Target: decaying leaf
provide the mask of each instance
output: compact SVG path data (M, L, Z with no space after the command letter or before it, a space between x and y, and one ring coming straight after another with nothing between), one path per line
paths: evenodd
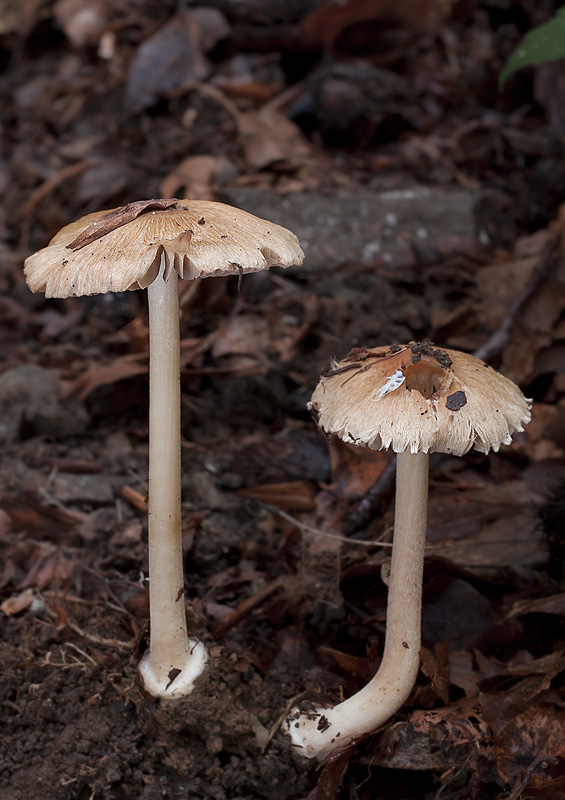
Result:
M7 616L11 616L17 614L26 609L31 605L35 597L35 591L31 588L26 588L18 594L10 597L3 601L0 605L0 611Z
M335 48L340 36L349 28L358 25L394 23L411 27L435 30L446 20L455 4L455 0L400 0L393 4L384 0L348 0L338 5L331 2L325 2L308 16L303 25L303 34L305 42L309 45L322 45L324 49L331 50Z
M241 497L248 497L281 508L298 511L307 511L314 508L313 491L312 485L304 481L289 482L256 486L239 490L235 493Z
M72 381L67 382L63 394L65 398L77 392L81 401L85 400L91 392L102 386L112 384L125 379L148 373L148 367L144 355L133 354L116 358L111 363L103 364L93 361L85 372Z

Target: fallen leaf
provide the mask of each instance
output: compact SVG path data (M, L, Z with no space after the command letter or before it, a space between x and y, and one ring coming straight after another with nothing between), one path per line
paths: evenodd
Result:
M393 23L419 29L437 30L449 16L457 0L396 0L395 4L386 0L348 0L339 4L326 0L303 21L302 32L303 42L306 47L321 47L325 50L334 51L340 38L347 29L356 26L381 23Z
M304 481L295 481L250 487L236 491L236 495L243 498L252 498L260 502L286 509L297 511L309 511L315 509L314 494L312 485Z
M258 111L252 111L241 114L238 121L239 140L247 163L256 170L262 170L276 163L283 162L289 167L295 169L313 157L312 149L297 125L291 121L273 106L269 105L263 107Z
M477 705L470 705L466 703L454 703L444 708L425 711L417 710L411 714L410 721L416 731L432 735L436 726L441 726L442 733L439 738L444 738L457 745L462 745L470 743L489 744L492 736L491 731L486 722L482 719Z
M103 0L91 0L86 6L82 0L58 0L53 7L53 13L58 23L73 46L79 48L88 46L96 47L107 23L111 7Z
M480 700L483 717L493 731L495 757L500 778L511 785L520 779L528 765L538 757L565 757L565 740L562 733L565 728L565 712L560 694L549 689L553 675L549 673L525 678L516 685L507 690L483 693ZM532 786L542 784L547 777L533 773L531 781ZM565 663L555 665L554 674L565 668Z
M244 314L233 315L225 319L221 324L217 332L217 336L212 347L212 354L215 359L228 356L244 356L254 362L266 362L270 341L268 323L262 315ZM236 362L241 365L241 358Z
M83 402L88 395L101 386L113 384L119 381L139 375L145 374L149 371L146 361L146 356L142 354L131 354L124 356L118 357L109 363L94 362L80 375L74 380L65 382L62 394L62 400L77 392L79 399ZM141 359L146 363L141 363Z
M532 601L520 601L515 603L508 615L509 618L531 613L541 613L565 616L565 592L547 597L543 597Z
M351 501L365 495L382 474L390 459L389 455L384 451L377 451L356 446L345 442L336 436L331 436L328 442L332 479L337 485L343 496Z
M3 495L0 499L0 505L5 513L9 516L14 531L23 531L33 538L46 538L56 540L62 540L72 532L76 532L86 540L92 540L95 536L93 520L92 516L78 511L70 511L40 504L34 501L18 497Z
M59 548L41 556L37 559L22 581L18 585L17 589L22 589L30 587L35 587L41 591L47 588L53 579L59 558L61 554Z
M215 200L216 196L215 187L222 184L235 177L236 168L225 156L199 155L185 158L167 175L161 183L159 189L161 196L166 197L172 197L177 196L190 198L192 200Z
M1 603L0 610L7 616L12 616L28 608L34 600L35 592L33 588L28 588L18 594L10 597Z
M508 261L481 268L477 274L476 280L481 296L481 301L478 314L480 321L487 326L489 330L495 331L499 328L507 314L513 302L520 294L526 285L540 259L537 252L534 256Z
M159 98L164 97L170 92L190 82L203 80L210 73L210 65L204 54L202 46L202 32L196 16L185 8L149 38L142 43L129 67L126 94L126 108L131 113L139 112L155 103Z

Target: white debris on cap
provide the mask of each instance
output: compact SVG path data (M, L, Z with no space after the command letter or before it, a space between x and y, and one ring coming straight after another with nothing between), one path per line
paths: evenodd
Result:
M477 358L457 351L438 349L431 344L413 344L353 351L347 358L334 364L315 389L310 406L318 412L319 424L326 432L336 434L345 441L375 449L392 449L396 452L440 452L462 455L472 448L486 453L510 442L514 431L521 431L530 418L531 403L514 383Z
M24 270L31 291L44 291L47 297L64 297L123 291L147 287L155 279L164 264L166 280L174 268L182 278L189 279L260 271L275 265L285 267L302 263L304 256L296 236L284 228L221 202L167 200L145 201L118 209L90 214L63 228L45 248L26 259ZM135 206L143 207L135 216L95 239L96 226L103 228L107 214L118 215Z

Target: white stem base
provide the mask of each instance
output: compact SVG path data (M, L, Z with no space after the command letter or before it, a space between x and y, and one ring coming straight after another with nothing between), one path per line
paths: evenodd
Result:
M170 665L170 669L156 668L151 659L149 650L142 658L138 667L138 671L143 683L143 689L154 697L173 699L188 695L192 692L196 679L202 674L209 660L208 652L204 644L195 639L187 638L186 642L187 646L185 656L181 661L175 659L175 663Z
M426 525L428 481L428 454L422 454L398 453L395 528L388 597L386 642L382 661L377 673L363 689L333 708L319 708L310 713L293 712L285 722L285 729L302 755L309 758L321 757L354 738L374 731L397 711L409 696L415 682L419 667L422 579Z

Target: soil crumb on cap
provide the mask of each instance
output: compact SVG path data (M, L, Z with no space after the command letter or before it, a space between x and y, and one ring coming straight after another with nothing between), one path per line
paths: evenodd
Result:
M457 411L467 404L467 398L465 392L460 390L452 394L447 397L446 402L446 407L450 410Z

